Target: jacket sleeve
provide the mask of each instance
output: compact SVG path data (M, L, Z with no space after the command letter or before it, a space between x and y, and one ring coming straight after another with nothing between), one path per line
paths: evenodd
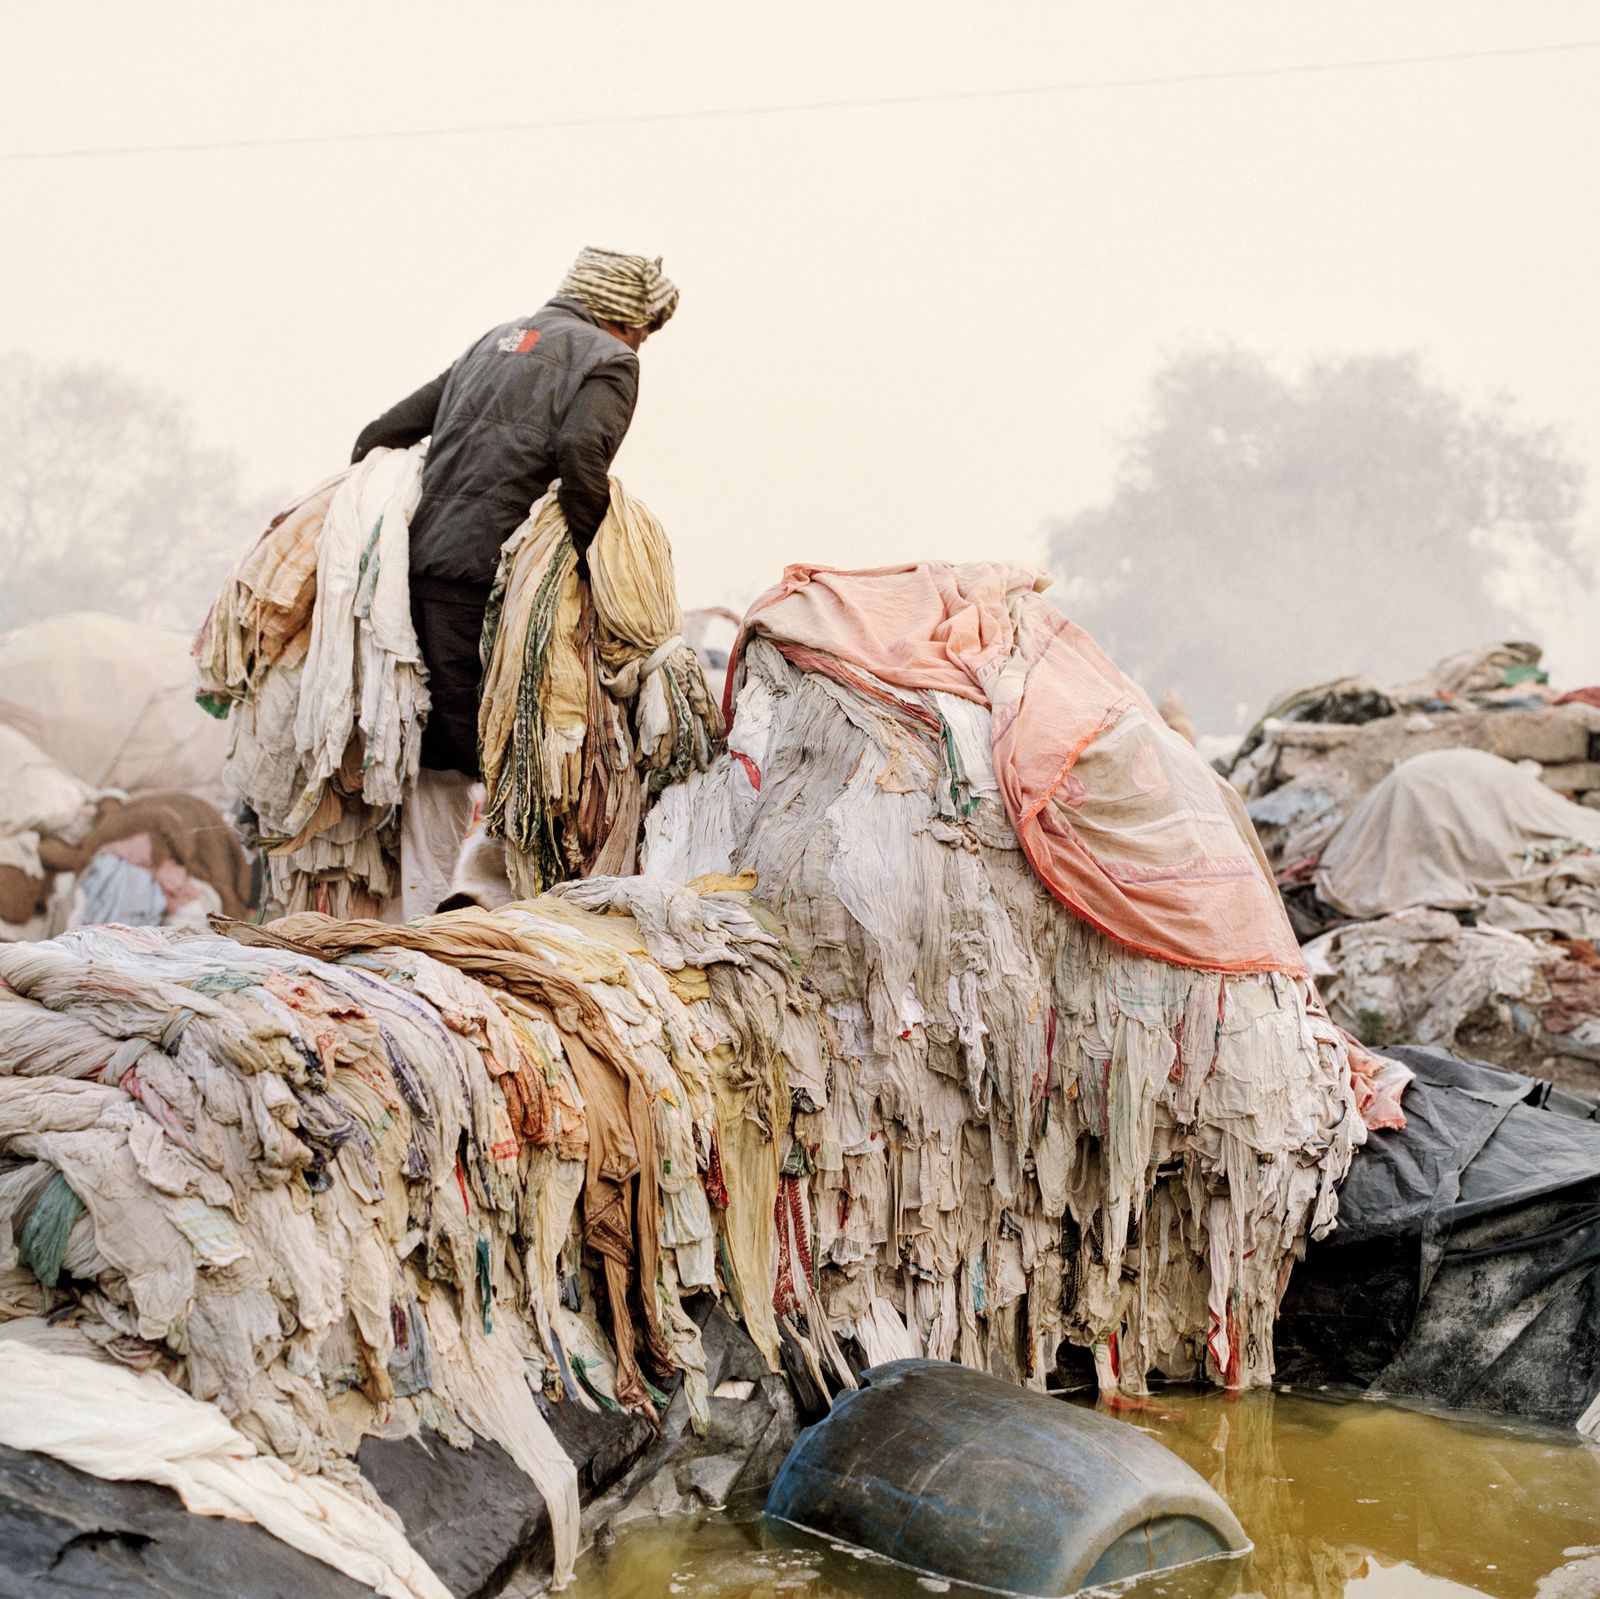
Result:
M406 448L417 443L432 432L441 398L451 369L447 369L436 378L399 402L365 427L358 437L351 458L353 464L359 462L375 447Z
M557 495L571 535L580 555L588 548L609 507L608 469L629 427L637 399L638 363L632 360L605 365L585 379L566 414L556 441L555 460L560 483Z

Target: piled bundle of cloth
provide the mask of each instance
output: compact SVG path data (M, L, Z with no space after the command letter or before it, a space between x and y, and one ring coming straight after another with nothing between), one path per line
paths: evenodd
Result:
M1245 801L1279 881L1290 891L1307 882L1329 842L1368 793L1394 768L1421 754L1444 749L1476 748L1530 768L1552 791L1596 809L1600 804L1600 713L1593 688L1562 693L1549 684L1538 646L1513 642L1469 651L1438 663L1413 682L1385 689L1359 678L1345 678L1299 691L1276 701L1222 766Z
M1438 663L1411 683L1388 689L1348 678L1281 699L1250 733L1227 769L1257 828L1304 952L1334 1018L1368 1044L1427 1043L1539 1077L1581 1094L1600 1095L1600 991L1593 978L1600 957L1600 690L1559 691L1549 683L1537 645L1510 642L1467 651Z
M492 1438L537 1485L551 1513L557 1580L570 1570L577 1539L577 1482L540 1403L635 1409L654 1420L665 1383L680 1378L697 1426L707 1419L705 1351L682 1297L729 1281L776 1367L778 1337L771 1310L772 1217L791 1081L824 1081L822 1033L791 956L738 882L671 883L600 879L497 914L472 909L396 927L304 913L234 934L101 927L0 950L0 1374L27 1380L0 1407L0 1444L58 1454L96 1472L168 1480L189 1500L198 1437L214 1459L200 1505L240 1505L286 1539L391 1594L439 1594L351 1459L362 1436L430 1429L453 1443ZM172 1433L138 1443L65 1412L63 1393L164 1406ZM280 1464L275 1521L259 1511L261 1459Z
M67 926L76 927L108 922L155 926L204 925L212 915L243 916L251 906L252 872L237 834L215 807L197 796L178 792L155 792L124 800L108 796L101 804L96 823L78 850L63 857L65 867L78 871Z
M408 451L376 450L280 515L229 575L194 643L201 703L220 717L235 713L227 765L228 785L246 808L268 863L268 900L279 910L317 909L340 915L372 914L396 894L400 803L418 771L428 696L409 605L409 517L419 497L422 445Z
M195 642L202 705L234 720L226 779L248 812L268 863L270 906L280 912L313 909L340 916L374 916L399 899L402 806L415 795L429 696L409 606L409 519L419 495L425 443L406 450L375 449L277 518L228 578ZM685 641L669 544L657 520L613 478L609 511L587 553L586 583L555 494L544 496L505 546L486 618L479 734L491 836L506 838L510 884L525 897L574 877L632 872L643 808L669 781L707 766L720 746L722 722L694 650Z
M76 851L95 825L100 799L99 791L62 768L21 732L0 722L0 862L0 936L30 936L50 905L59 851Z
M668 790L647 820L646 871L687 881L704 872L752 871L819 996L833 1062L822 1076L790 1075L793 1122L783 1137L774 1274L777 1304L813 1358L842 1378L839 1347L852 1336L872 1362L923 1353L1042 1385L1064 1338L1092 1348L1103 1389L1139 1393L1149 1371L1246 1387L1271 1378L1274 1309L1296 1254L1335 1223L1338 1183L1365 1134L1361 1109L1394 1120L1399 1082L1380 1077L1326 1018L1239 800L1087 636L1046 602L1034 574L1000 565L925 565L861 573L797 566L748 613L730 685L729 755L704 775Z
M42 938L71 927L112 920L139 926L202 924L210 914L243 915L250 903L251 870L238 838L214 806L196 795L180 792L147 792L131 799L121 793L96 789L54 762L16 730L0 724L0 938Z
M697 654L685 640L669 544L656 518L613 477L608 512L586 554L589 582L581 583L576 553L556 496L546 495L503 549L484 629L485 678L480 702L479 739L490 836L505 838L508 876L517 895L528 896L573 877L632 873L643 808L669 783L710 765L724 730Z
M679 773L646 818L646 876L594 876L501 911L464 910L395 925L302 912L253 929L91 929L0 952L0 1331L1 1443L193 1487L160 1439L90 1448L52 1393L97 1393L204 1416L210 1491L389 1594L439 1593L352 1461L363 1434L416 1431L497 1441L537 1485L551 1511L558 1581L576 1553L578 1488L542 1406L616 1406L653 1418L673 1382L698 1426L708 1418L706 1351L686 1296L725 1293L767 1362L825 1391L854 1384L860 1365L925 1352L1042 1386L1066 1339L1090 1350L1104 1390L1134 1394L1152 1371L1245 1387L1271 1378L1274 1308L1303 1241L1335 1225L1337 1188L1365 1126L1398 1119L1398 1089L1324 1015L1236 797L1086 636L1045 603L1033 574L993 564L849 574L795 567L746 619L730 681L731 749L710 761L714 724L675 665L671 609L624 634L595 552L592 676L549 642L583 604L545 506L508 554L496 639L540 644L545 673L498 745L498 795L521 795L537 759L581 759L590 741L629 739L608 783ZM635 714L566 721L583 682L594 708L610 674ZM280 1473L270 1522L245 1471ZM539 822L551 850L570 846L566 812ZM613 531L642 524L617 490Z
M1600 1087L1600 810L1562 798L1532 771L1480 750L1452 749L1413 756L1381 780L1355 807L1322 852L1310 880L1317 906L1334 924L1304 948L1334 1016L1369 1044L1410 1042L1437 1045L1534 1074L1591 1095Z

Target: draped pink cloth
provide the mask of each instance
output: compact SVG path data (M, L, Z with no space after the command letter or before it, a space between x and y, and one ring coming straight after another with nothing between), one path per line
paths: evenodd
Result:
M1041 881L1070 911L1137 952L1176 964L1213 970L1305 972L1298 946L1242 801L1186 740L1168 728L1141 689L1121 673L1091 637L1041 597L1047 579L1003 563L931 563L853 571L797 564L749 609L734 655L754 633L867 692L883 693L849 672L853 666L902 691L943 691L990 707L995 774L1016 836ZM735 671L729 670L729 711Z

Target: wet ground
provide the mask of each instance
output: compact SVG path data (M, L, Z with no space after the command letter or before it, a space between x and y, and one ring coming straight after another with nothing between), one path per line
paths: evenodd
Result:
M1257 1393L1239 1397L1175 1390L1120 1415L1158 1437L1200 1471L1229 1501L1256 1545L1245 1559L1145 1581L1121 1593L1140 1599L1535 1599L1600 1599L1600 1451L1567 1431L1488 1418L1451 1416L1327 1393ZM567 1599L656 1599L667 1594L732 1599L922 1599L927 1593L972 1594L767 1524L754 1503L703 1518L636 1521L582 1560Z

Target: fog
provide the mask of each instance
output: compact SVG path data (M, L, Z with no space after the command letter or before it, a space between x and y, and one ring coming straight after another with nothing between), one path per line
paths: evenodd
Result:
M686 604L741 606L794 560L860 566L931 557L1049 562L1047 529L1108 503L1154 376L1176 349L1222 340L1292 373L1314 360L1419 353L1436 385L1474 405L1507 394L1514 414L1591 472L1600 456L1600 329L1590 303L1600 272L1600 223L1584 177L1600 136L1600 48L1533 52L1600 32L1588 4L1401 3L1378 7L1012 5L580 6L32 6L9 0L0 73L0 344L42 364L94 361L186 408L200 446L237 461L239 505L305 488L339 465L366 420L442 368L489 326L537 307L584 243L660 254L684 293L679 316L646 347L640 408L615 470L668 527ZM1561 682L1600 679L1600 634L1583 588L1526 566L1505 579ZM1319 609L1319 566L1252 571L1263 605ZM1063 591L1088 593L1122 552L1089 545ZM1263 665L1258 702L1293 684L1297 661ZM1353 627L1345 671L1376 670L1373 646ZM1578 522L1581 560L1595 563L1593 491ZM538 129L411 136L419 130L538 123ZM1152 636L1175 625L1153 605Z

